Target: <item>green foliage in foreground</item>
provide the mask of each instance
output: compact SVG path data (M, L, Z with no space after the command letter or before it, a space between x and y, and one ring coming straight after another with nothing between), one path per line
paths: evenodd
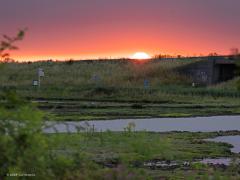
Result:
M44 137L41 132L42 125L42 121L43 113L38 110L33 106L23 101L15 94L9 91L6 95L6 103L0 107L0 147L1 154L0 163L1 167L0 176L2 179L7 174L14 173L18 173L23 174L27 172L30 174L38 172L39 178L43 177L47 173L46 160L46 149L47 145Z
M111 179L116 176L125 178L130 174L138 179L137 177L142 176L137 174L133 170L124 168L119 171L121 172L105 169L101 169L96 163L89 161L86 153L82 151L78 151L74 153L71 153L71 156L66 156L65 154L57 153L48 146L53 142L48 140L47 136L42 133L42 127L44 126L43 117L43 113L31 104L21 99L14 92L8 92L5 96L5 103L1 104L0 113L0 149L1 153L0 162L0 179L12 179L14 177L18 179L26 179L27 176L34 176L35 179L103 179Z
M41 129L44 125L43 116L44 114L31 104L21 99L15 93L9 92L5 96L5 103L1 103L0 114L1 123L0 130L0 149L1 153L0 162L0 179L12 179L12 177L6 175L18 175L16 179L26 179L26 175L34 175L36 179L97 179L103 180L120 179L150 179L162 177L176 179L188 177L197 178L208 177L210 171L212 176L221 177L227 176L228 177L238 178L239 176L235 166L231 167L224 171L218 169L214 170L207 166L197 165L191 166L188 171L180 169L160 171L154 171L141 166L146 161L155 159L183 161L206 157L232 156L229 150L230 146L211 142L205 143L201 139L216 136L218 133L168 133L164 134L141 132L134 132L135 125L132 123L122 132L117 133L109 132L97 133L90 131L84 133L70 134L43 134Z
M70 152L82 151L89 155L90 159L102 162L114 160L121 164L127 165L154 159L169 160L177 160L181 161L188 160L192 160L205 157L209 157L230 156L229 147L225 144L218 144L210 142L206 142L202 141L203 138L212 137L217 134L211 133L207 134L201 133L168 133L164 134L144 132L136 132L130 131L126 128L125 132L110 132L94 133L92 132L76 134L61 134L49 135L49 139L51 142L50 148L56 151L67 152L71 154ZM71 142L67 140L71 138Z

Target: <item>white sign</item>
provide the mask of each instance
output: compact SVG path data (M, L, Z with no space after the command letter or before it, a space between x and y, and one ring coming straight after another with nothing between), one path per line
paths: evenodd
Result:
M40 77L44 77L44 72L42 68L39 68L38 71L38 76Z
M38 86L38 81L36 80L33 81L33 86Z

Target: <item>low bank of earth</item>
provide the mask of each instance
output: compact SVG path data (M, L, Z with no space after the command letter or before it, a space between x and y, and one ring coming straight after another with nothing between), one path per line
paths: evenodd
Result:
M240 104L228 104L208 103L204 104L198 103L184 103L148 102L127 102L119 101L121 102L103 101L85 101L59 100L37 100L39 108L47 112L48 117L47 118L48 120L61 121L74 121L97 120L124 119L145 118L172 117L185 117L206 116L229 115L236 115L240 114Z

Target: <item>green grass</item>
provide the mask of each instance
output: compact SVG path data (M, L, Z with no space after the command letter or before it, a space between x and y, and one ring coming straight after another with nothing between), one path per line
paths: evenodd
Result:
M218 98L220 97L239 98L240 94L236 89L235 84L237 80L234 80L228 83L208 88L201 87L197 88L191 88L191 79L179 74L175 68L194 62L185 58L180 60L171 60L143 62L131 61L126 60L118 61L105 61L63 62L47 62L25 63L10 63L1 65L0 78L0 91L7 90L10 88L15 89L22 95L31 98L55 98L64 99L68 98L77 99L94 99L131 100L156 100L166 99L169 101L172 95L174 100L177 100L178 96L195 97L211 97ZM39 90L32 86L32 81L37 79L37 70L39 67L43 68L45 72L45 77L43 77L41 82L42 88ZM144 89L144 80L149 80L149 87Z
M103 84L107 86L116 86L129 87L144 86L142 81L146 78L151 81L151 85L164 84L174 82L182 83L186 78L178 75L178 73L174 72L173 69L179 66L190 62L183 61L168 61L141 63L130 61L124 60L126 61L112 61L76 62L71 63L65 62L41 62L28 64L26 63L22 64L12 63L6 64L2 67L0 81L2 86L31 87L32 80L37 78L37 68L42 67L44 70L47 77L43 78L42 85L45 87L53 88L67 86L74 87L91 86L98 83ZM96 77L94 81L94 76L98 76Z
M230 167L222 171L219 168L213 169L207 166L194 164L187 168L183 169L181 167L174 170L151 170L142 166L144 162L155 159L164 160L173 160L180 163L186 161L192 162L198 159L209 157L215 158L218 157L238 157L230 153L230 148L231 146L224 143L205 142L203 139L214 137L222 134L216 133L159 133L137 132L130 131L119 133L110 132L98 133L89 132L84 134L62 134L48 135L50 147L52 153L59 153L70 158L76 153L82 153L88 161L92 161L100 165L97 170L106 169L110 169L104 166L113 165L119 167L121 166L127 169L131 169L137 172L140 168L144 173L144 178L158 178L162 176L166 178L185 178L190 176L195 177L202 177L207 175L212 170L212 174L216 174L220 173L220 176L239 177L238 171L232 171ZM223 135L227 133L222 133Z
M39 107L46 111L51 112L54 116L50 117L54 120L65 121L94 120L118 119L135 118L140 118L163 117L181 117L200 116L204 116L234 114L238 114L240 111L240 105L207 105L177 104L162 104L154 103L156 104L146 103L126 103L102 102L97 102L94 106L91 101L87 103L85 102L80 106L81 101L79 102L72 103L69 106L68 103L63 103L59 105L48 103Z
M201 116L240 114L240 93L235 87L236 80L224 83L220 85L209 87L199 87L195 88L191 87L191 79L178 74L175 68L191 63L193 61L186 59L177 60L141 62L124 60L120 61L112 61L64 62L47 62L25 63L22 64L14 63L3 64L0 73L0 98L4 92L14 88L18 94L31 100L39 101L39 107L53 115L50 119L62 121L63 120L83 120L129 118L162 117L178 117ZM37 70L40 66L45 72L45 77L42 78L41 89L32 86L32 80L37 78ZM149 80L149 87L144 89L144 79ZM97 105L90 104L97 102Z
M192 160L201 158L206 157L212 157L231 156L229 149L231 147L225 144L209 142L202 142L201 139L203 138L214 137L215 133L168 133L164 134L143 132L136 132L128 131L120 133L115 133L108 131L110 132L94 133L90 132L86 134L65 134L49 135L50 140L53 140L50 145L53 149L78 151L79 150L88 152L93 158L97 158L99 156L103 156L107 158L109 152L111 157L113 154L115 158L119 158L119 162L123 162L127 161L128 164L135 161L139 160L143 161L152 159L181 160ZM66 140L71 138L71 141Z
M228 80L230 81L225 82L209 87L209 89L220 89L224 91L236 91L237 89L236 83L237 85L237 83L240 79L239 77L237 77L232 80Z

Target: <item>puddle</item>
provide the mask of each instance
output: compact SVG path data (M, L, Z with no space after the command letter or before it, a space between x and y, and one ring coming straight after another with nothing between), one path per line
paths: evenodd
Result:
M174 161L166 161L156 160L152 160L150 161L144 162L143 166L147 168L154 169L170 170L171 170L181 167L186 167L190 166L190 163L189 162L185 162L181 163Z
M214 138L210 139L206 139L206 141L219 142L227 143L233 145L233 148L231 148L231 152L236 153L240 153L240 136L238 135L234 135L236 136L221 136ZM200 161L200 163L211 165L218 166L219 166L223 165L228 166L232 163L236 163L236 164L240 165L240 159L235 159L235 160L231 158L207 158Z
M167 170L174 169L182 167L187 168L191 166L191 164L200 163L216 167L223 167L230 166L232 163L240 165L240 159L238 159L234 160L233 158L222 157L224 158L206 158L201 160L197 160L192 162L187 161L183 162L171 161L167 161L155 160L144 162L144 167L152 169L158 169Z
M204 159L198 162L209 165L223 165L228 166L232 163L232 159L230 158L219 158L215 159L211 158L208 158Z

